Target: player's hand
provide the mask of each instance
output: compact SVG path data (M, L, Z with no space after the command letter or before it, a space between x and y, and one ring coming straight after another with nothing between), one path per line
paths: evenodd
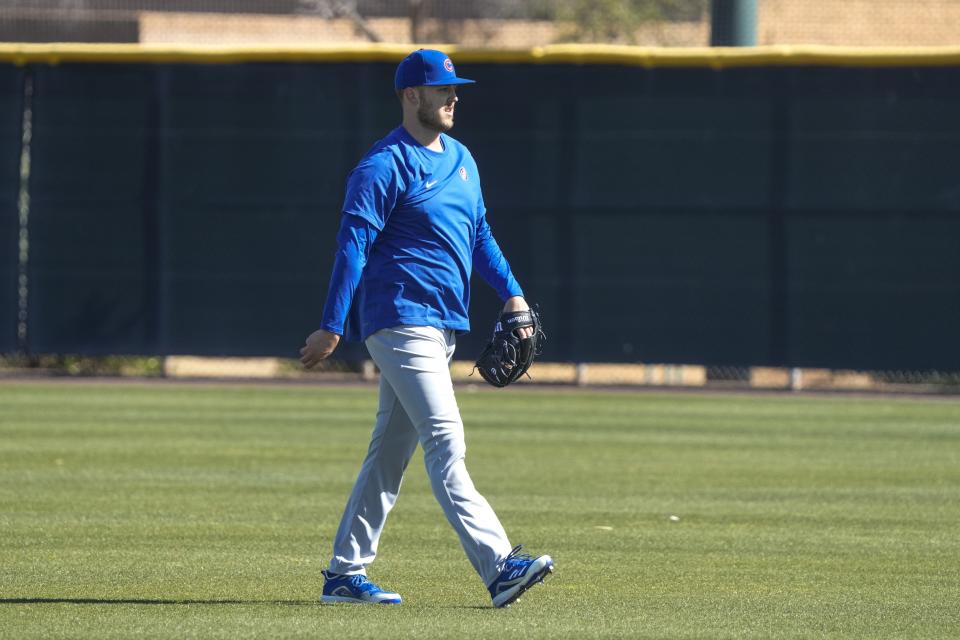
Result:
M300 351L301 356L300 361L308 369L314 366L324 359L330 356L336 348L340 340L340 336L322 329L320 329L308 335L305 346Z
M502 313L525 311L529 310L529 307L524 298L520 296L514 296L507 300L503 308ZM524 327L519 329L515 332L519 338L523 339L531 337L533 334L533 327Z

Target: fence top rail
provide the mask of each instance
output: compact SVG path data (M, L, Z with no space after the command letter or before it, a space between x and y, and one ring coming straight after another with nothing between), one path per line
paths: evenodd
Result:
M749 47L663 48L609 45L564 44L522 49L481 49L460 47L453 45L422 45L441 48L457 58L458 63L612 65L645 67L704 67L718 69L740 67L785 66L847 66L870 67L909 66L960 66L960 47L917 47L903 48L843 47L812 45L788 45ZM368 44L325 46L198 46L129 44L27 43L0 43L0 63L19 65L38 64L54 65L76 63L209 64L229 64L251 62L299 62L303 63L374 62L396 63L416 45L398 44Z

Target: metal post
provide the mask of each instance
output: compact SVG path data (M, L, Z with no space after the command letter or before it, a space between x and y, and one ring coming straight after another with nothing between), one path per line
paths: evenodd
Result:
M756 46L756 41L758 4L758 0L712 0L711 23L711 46Z

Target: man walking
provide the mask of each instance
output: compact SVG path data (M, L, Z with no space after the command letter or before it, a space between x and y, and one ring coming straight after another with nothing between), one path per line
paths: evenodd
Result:
M334 555L325 574L322 602L401 603L401 596L379 588L366 577L366 567L374 560L383 525L397 498L404 471L418 443L423 447L425 464L433 492L477 573L488 587L495 607L507 606L554 569L550 556L533 557L512 547L494 511L475 488L465 466L464 431L449 371L457 334L468 331L469 278L473 268L499 293L505 312L527 310L523 294L487 224L476 164L467 148L445 133L453 127L458 85L474 82L457 76L450 58L440 51L419 49L406 57L396 69L395 89L402 104L403 122L369 150L348 178L335 262L320 329L309 335L301 352L301 361L308 369L333 353L342 336L362 340L381 371L379 407L369 449L349 498L334 543ZM532 329L524 328L520 337L527 337Z

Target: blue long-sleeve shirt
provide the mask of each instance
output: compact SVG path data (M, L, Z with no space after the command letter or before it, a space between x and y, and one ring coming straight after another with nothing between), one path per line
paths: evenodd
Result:
M321 327L354 340L363 339L381 329L399 325L420 325L465 332L469 330L470 273L474 267L503 299L524 295L488 226L476 165L468 150L453 138L441 133L444 150L436 153L420 144L400 126L369 150L348 178L336 256Z

